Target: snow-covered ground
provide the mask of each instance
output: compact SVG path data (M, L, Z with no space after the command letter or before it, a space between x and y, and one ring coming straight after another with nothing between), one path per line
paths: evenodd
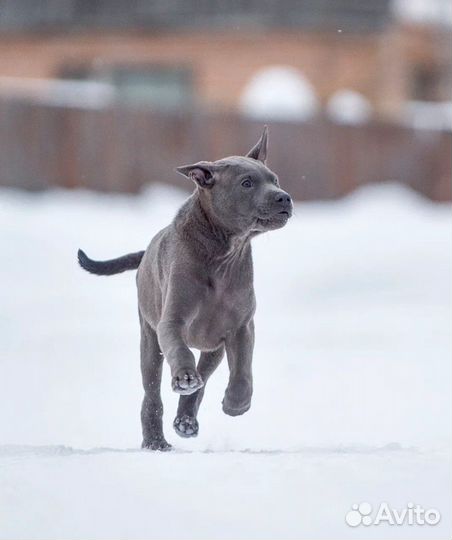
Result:
M94 257L107 258L143 248L154 234L170 220L185 195L161 187L136 197L57 192L34 195L4 190L0 192L0 524L0 539L277 539L450 538L451 322L451 206L434 205L394 184L363 189L341 202L300 204L287 227L254 240L257 299L254 402L251 411L239 419L225 416L220 408L227 377L226 365L221 366L209 383L200 416L200 434L197 440L180 440L171 429L178 397L170 391L168 369L163 376L166 434L176 450L168 453L140 452L139 408L142 395L139 368L139 338L133 273L102 279L80 271L74 259L78 246ZM411 502L442 512L439 525L377 525L349 527L343 519L353 504L365 501L375 509L382 501L399 510Z

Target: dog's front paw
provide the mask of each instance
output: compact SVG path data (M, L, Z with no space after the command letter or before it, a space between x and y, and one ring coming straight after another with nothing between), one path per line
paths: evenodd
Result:
M171 445L163 438L156 438L158 439L143 440L142 445L142 449L148 450L159 451L169 451L172 449L172 445Z
M187 395L192 394L201 388L204 384L200 376L196 370L189 368L179 370L176 374L172 379L172 387L174 391L178 393L183 395Z
M175 430L178 435L184 438L197 437L199 429L199 425L196 418L187 415L183 415L183 416L175 418L173 425Z

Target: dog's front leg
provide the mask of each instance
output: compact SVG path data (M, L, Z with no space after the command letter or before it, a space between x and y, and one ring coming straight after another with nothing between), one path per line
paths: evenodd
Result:
M203 386L203 381L196 368L195 359L185 341L187 321L191 319L201 294L188 268L184 266L183 268L174 268L169 277L161 319L157 326L158 340L163 353L170 367L172 378L172 388L176 392L185 396L193 393Z
M172 387L175 392L184 395L188 395L195 392L203 386L203 381L197 370L194 356L184 341L182 336L183 330L183 321L175 319L164 320L159 323L157 328L158 340L164 355L168 362L170 367L172 378Z
M185 438L198 436L199 426L197 419L198 410L204 395L205 386L191 395L181 395L179 399L179 403L176 417L173 424L175 430L178 435ZM202 378L205 385L209 378L219 365L224 355L224 347L223 344L220 348L214 351L204 352L201 353L197 368L199 373Z
M226 350L230 373L229 381L222 404L224 413L233 416L237 416L246 412L250 407L253 388L252 377L252 357L254 345L254 324L252 319L246 324L226 339Z

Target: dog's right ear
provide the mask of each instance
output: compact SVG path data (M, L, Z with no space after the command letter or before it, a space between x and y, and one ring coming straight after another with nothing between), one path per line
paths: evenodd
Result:
M214 164L210 162L205 161L201 161L194 164L177 167L176 171L186 177L194 181L200 188L207 189L211 188L214 184Z
M263 132L259 140L256 144L246 155L246 156L254 159L260 161L265 164L267 156L268 148L268 126L265 124Z

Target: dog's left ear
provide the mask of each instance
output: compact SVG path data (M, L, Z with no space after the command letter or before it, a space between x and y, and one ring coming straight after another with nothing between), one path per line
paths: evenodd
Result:
M268 142L268 127L269 126L265 125L264 130L259 140L255 146L250 150L246 156L262 162L265 164L267 156Z
M201 161L194 164L177 167L176 171L186 177L194 181L200 188L207 189L211 188L214 184L214 175L215 167L213 163L205 161Z

